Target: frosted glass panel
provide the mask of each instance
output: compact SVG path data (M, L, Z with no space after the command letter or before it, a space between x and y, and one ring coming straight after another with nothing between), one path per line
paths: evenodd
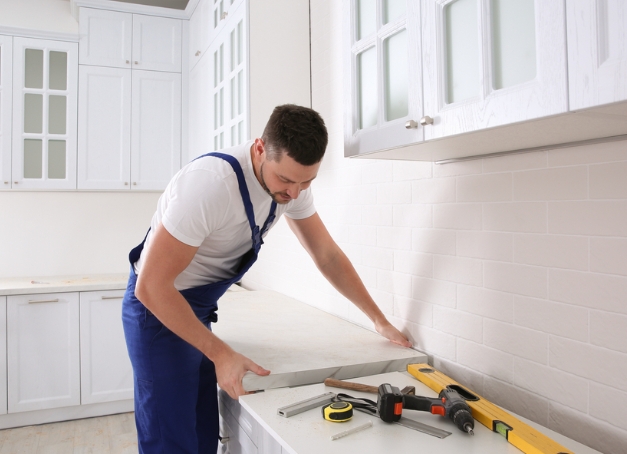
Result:
M224 79L224 64L223 66L224 58L224 45L222 44L219 49L219 80L221 83Z
M41 179L42 177L43 157L42 148L42 140L36 139L24 139L24 178L28 178Z
M386 24L402 16L406 13L406 0L383 0L383 13L384 17L383 19L383 23Z
M219 113L220 108L219 107L219 101L218 92L214 93L214 130L218 129Z
M385 74L385 117L388 122L408 115L408 65L407 42L407 31L404 30L393 35L384 41L384 54L385 62L384 66Z
M231 146L237 145L237 126L235 125L234 124L231 128Z
M219 72L219 68L218 51L214 52L214 88L218 86L219 80L219 75L218 77Z
M230 37L230 48L231 52L230 65L230 71L233 71L235 69L237 58L237 48L236 35L236 31L235 29L231 32Z
M43 131L42 127L43 123L43 95L37 94L30 94L28 93L24 95L24 133L36 133L41 134Z
M536 51L534 5L534 0L491 0L492 36L493 88L499 89L519 84L535 78L536 72Z
M359 113L360 117L359 120L360 130L377 124L377 78L376 47L371 47L357 56L357 66L358 90Z
M25 77L24 86L27 88L34 88L39 89L43 88L43 50L35 49L25 49Z
M243 121L238 123L238 138L239 136L238 144L240 144L244 142L244 132Z
M233 77L230 82L231 88L230 86L231 92L231 114L230 119L234 119L237 114L237 108L238 102L237 97L238 93L237 88L237 77Z
M244 87L243 84L243 71L240 71L238 74L238 115L241 115L243 112L244 92L243 94Z
M357 41L367 36L376 31L376 0L356 0L356 5L357 31L356 30Z
M66 142L58 140L50 140L48 143L48 179L66 179Z
M478 95L480 88L480 55L479 50L480 40L479 35L478 0L458 0L445 6L444 11L446 46L446 102L451 103L461 101Z
M237 63L240 64L243 62L243 23L241 20L238 24L237 29L238 36L237 40L238 44L238 54Z
M224 91L222 87L219 92L219 125L223 127L224 121Z
M49 55L49 88L57 90L67 90L67 52L61 52L51 51Z
M59 96L51 95L49 98L49 115L48 132L51 134L66 134L66 96Z

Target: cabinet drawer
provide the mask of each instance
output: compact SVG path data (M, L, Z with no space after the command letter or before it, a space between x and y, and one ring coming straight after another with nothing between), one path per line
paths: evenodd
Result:
M230 412L225 406L221 405L220 408L220 433L223 438L228 436L228 441L221 445L219 452L223 454L258 454L258 449L244 429L238 423L238 419L230 413Z
M222 390L219 390L220 413L222 413L224 408L231 415L250 439L254 441L255 445L258 445L259 434L263 430L255 419L241 406L239 402L229 397L227 393Z

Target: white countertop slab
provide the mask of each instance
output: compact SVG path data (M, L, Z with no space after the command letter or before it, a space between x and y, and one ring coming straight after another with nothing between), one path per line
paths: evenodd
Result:
M126 289L128 277L128 273L87 275L32 277L8 278L0 279L0 296L16 295L84 291L113 290Z
M270 371L271 375L262 377L249 372L244 376L243 386L248 391L318 383L329 377L344 379L407 369L407 364L427 362L426 354L393 344L378 334L344 320L279 293L270 291L227 292L219 301L218 322L212 326L214 333L234 349Z
M327 392L344 392L355 397L365 397L376 401L376 395L337 389L320 384L293 388L274 389L259 393L239 397L239 403L283 446L283 452L295 454L342 454L351 453L370 454L419 452L445 454L521 454L520 450L508 443L504 437L491 431L476 421L474 437L463 433L448 419L424 412L405 410L403 416L451 432L447 438L441 439L393 424L388 424L375 417L357 411L349 422L337 423L324 421L319 407L288 418L277 416L277 409ZM373 376L356 378L349 381L377 386L383 383L389 383L402 389L406 385L416 386L416 395L436 397L436 393L407 373L394 372ZM537 429L577 454L600 454L599 452L519 416L514 415L522 421ZM373 421L373 427L334 441L330 440L330 436L368 422Z

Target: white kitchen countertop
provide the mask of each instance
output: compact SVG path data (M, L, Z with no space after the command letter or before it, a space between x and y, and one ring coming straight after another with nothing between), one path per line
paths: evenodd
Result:
M349 422L337 423L324 421L319 407L288 418L277 416L277 409L327 392L343 392L355 397L364 397L376 401L376 395L327 387L323 383L293 388L274 389L240 397L239 402L281 445L284 452L295 454L340 454L353 453L368 454L420 452L446 454L521 454L520 450L509 444L503 436L493 432L478 422L475 422L474 436L463 433L448 419L428 413L409 410L404 410L402 415L425 424L449 431L451 435L442 439L400 426L386 423L375 417L357 411ZM395 372L352 379L350 381L376 386L387 382L402 389L406 385L415 386L417 395L437 397L436 393L406 372ZM519 416L513 415L578 454L600 454L599 452ZM368 422L373 421L373 427L334 441L330 440L330 436Z
M376 333L289 297L273 291L228 292L218 302L218 323L212 325L214 333L238 352L248 357L263 367L271 371L271 375L264 377L249 372L244 376L243 387L249 391L324 382L329 377L344 379L407 369L407 364L427 362L426 354L396 345Z
M0 279L0 296L67 292L84 291L109 290L115 290L126 289L128 277L128 273L111 274L56 276L8 278Z

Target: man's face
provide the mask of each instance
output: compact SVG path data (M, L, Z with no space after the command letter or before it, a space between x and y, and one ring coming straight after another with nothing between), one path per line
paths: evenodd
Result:
M281 204L285 204L292 200L297 198L300 192L308 188L313 180L316 178L320 163L309 166L305 166L298 163L284 152L279 161L266 159L268 158L265 152L259 169L260 177L260 182L265 191L271 196L276 203Z

